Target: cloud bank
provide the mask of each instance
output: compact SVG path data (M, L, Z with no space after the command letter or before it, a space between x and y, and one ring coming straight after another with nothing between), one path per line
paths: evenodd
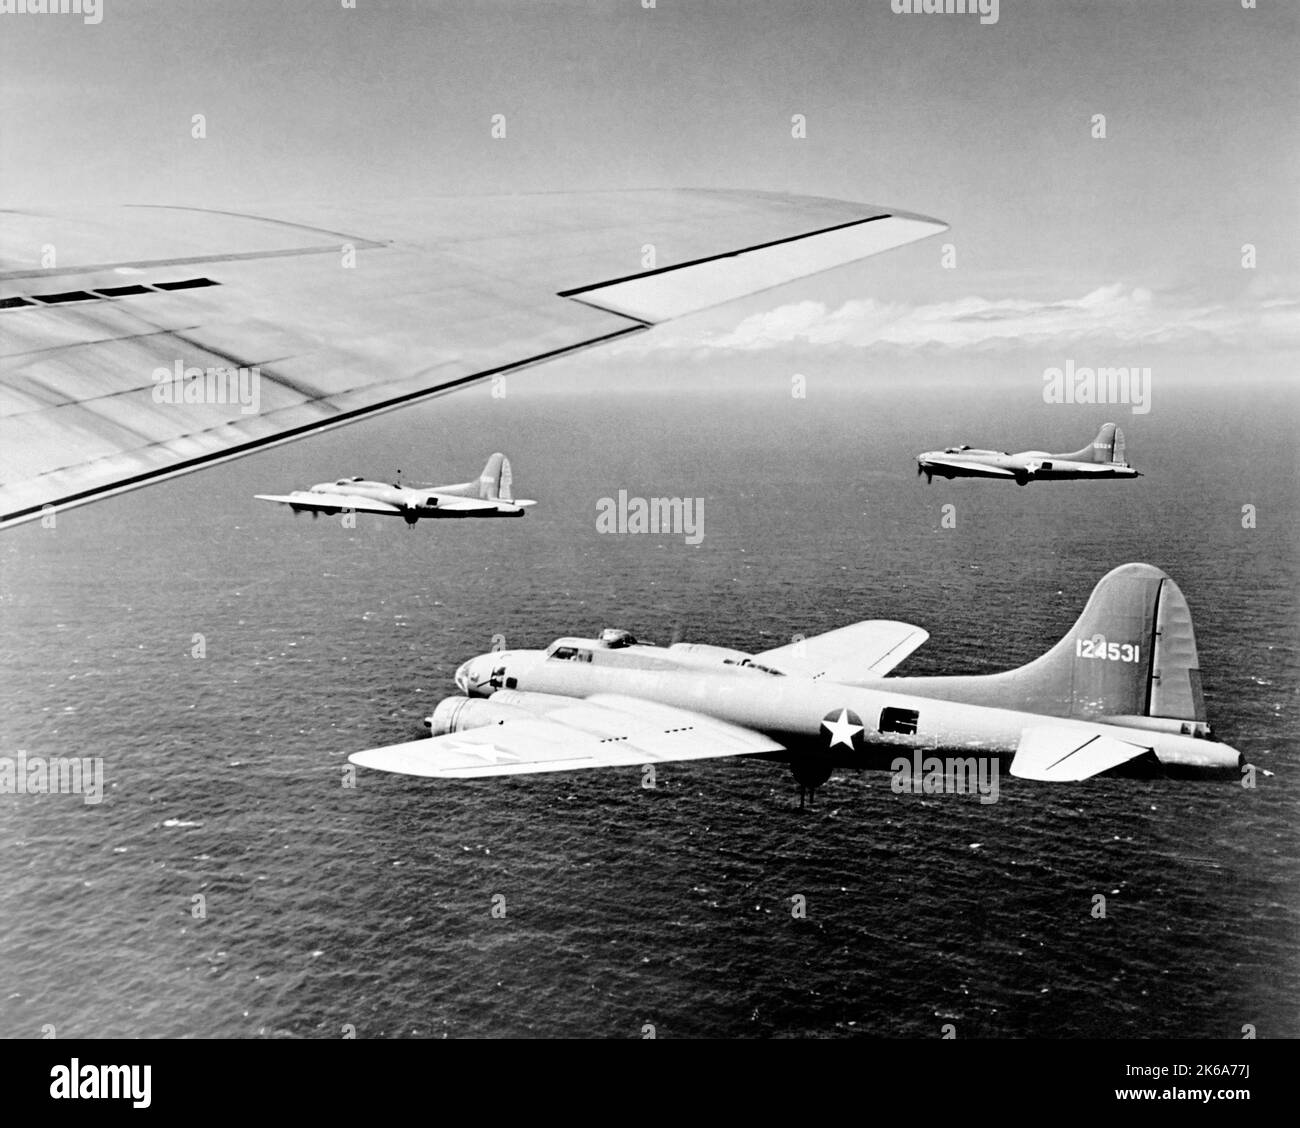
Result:
M1300 300L1278 297L1231 303L1199 303L1175 297L1158 297L1146 288L1112 284L1077 298L1045 300L967 298L921 305L865 299L847 301L834 310L817 301L802 301L750 316L730 331L701 336L668 328L621 346L628 351L671 349L752 351L799 345L906 350L943 349L1006 349L1094 340L1120 344L1216 346L1258 349L1300 348Z

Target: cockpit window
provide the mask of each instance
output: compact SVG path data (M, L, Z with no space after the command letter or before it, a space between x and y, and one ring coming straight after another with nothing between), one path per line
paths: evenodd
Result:
M551 657L558 660L571 660L576 657L577 652L577 648L565 646L557 648L552 652Z

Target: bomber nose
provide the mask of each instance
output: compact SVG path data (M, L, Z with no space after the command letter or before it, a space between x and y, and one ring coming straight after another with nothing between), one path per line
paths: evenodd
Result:
M490 685L495 655L480 655L462 664L456 671L455 682L462 692L469 696L489 696L492 690L485 687Z

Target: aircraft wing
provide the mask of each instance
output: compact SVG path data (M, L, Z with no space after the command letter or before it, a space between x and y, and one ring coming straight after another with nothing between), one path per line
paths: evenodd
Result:
M618 338L679 316L873 255L946 229L941 222L872 205L756 192L681 190L416 199L354 208L288 207L238 213L178 207L108 207L75 212L9 209L0 214L0 528L163 479Z
M884 676L929 638L929 633L920 627L897 621L871 620L853 624L755 655L762 663L789 674L852 685L862 684Z
M353 764L374 769L424 777L469 778L645 764L785 751L784 746L755 732L693 712L621 695L598 694L560 707L535 720L513 720L457 733L353 753L348 757Z
M1012 776L1050 782L1082 781L1154 750L1149 747L1109 736L1100 728L1090 732L1076 727L1044 725L1028 728L1024 732L1009 770Z
M944 459L931 465L943 466L953 469L962 470L983 476L1004 477L1015 477L1015 473L1008 469L977 462Z
M286 504L308 511L335 513L348 510L388 515L397 515L401 513L401 509L388 503L367 497L353 495L306 491L298 491L287 495L254 495L256 499Z

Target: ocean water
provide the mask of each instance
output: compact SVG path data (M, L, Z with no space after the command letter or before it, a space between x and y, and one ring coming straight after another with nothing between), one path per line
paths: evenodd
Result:
M0 536L0 754L102 756L107 792L98 806L71 796L0 795L0 1033L10 1036L163 1036L422 1037L687 1036L936 1037L947 1023L962 1037L1176 1036L1300 1036L1297 869L1297 396L1265 381L1245 396L1188 387L1145 417L1102 407L1009 406L946 373L899 382L843 379L792 402L786 375L769 367L740 382L583 381L552 393L544 369L519 378L503 401L480 388L60 516L55 530L28 526ZM837 773L806 812L784 766L739 760L660 766L653 791L633 769L472 781L422 781L361 771L354 789L341 786L347 752L416 737L459 663L503 637L513 647L617 625L664 644L674 637L757 650L869 616L916 621L932 634L900 673L986 672L1026 662L1064 635L1104 572L1132 559L1166 568L1191 602L1211 721L1261 772L1257 784L1115 780L1056 787L1003 778L999 801L892 794L887 773ZM353 531L251 499L351 473L449 481L471 477L495 448L511 454L517 493L540 502L523 521L404 523L362 516ZM969 481L927 486L913 471L917 451L949 444L1078 448L1110 417L1126 427L1137 482L1017 486ZM703 538L597 535L596 500L622 489L634 496L703 497ZM941 505L953 504L957 528L941 527Z

